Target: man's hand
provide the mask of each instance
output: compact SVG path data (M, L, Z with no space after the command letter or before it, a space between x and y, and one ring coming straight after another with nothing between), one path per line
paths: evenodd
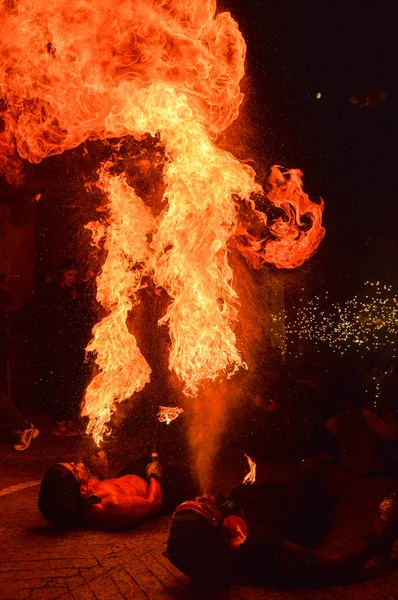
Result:
M374 530L377 535L387 535L393 539L398 538L398 500L396 494L392 494L383 500L379 506L379 514L374 523Z
M159 480L160 480L162 473L162 471L160 463L156 460L152 462L151 462L147 465L146 470L148 477L151 477L151 475L155 477Z
M377 546L380 546L378 553L379 557L383 557L388 560L391 555L393 545L398 536L398 501L396 495L393 494L385 498L379 506L379 515L375 518L373 526L373 533L367 538L373 538L375 545L376 543L375 550L378 550Z
M109 465L108 460L106 454L103 450L101 450L91 455L88 460L88 464L91 470L97 475L103 478L107 478L109 475Z

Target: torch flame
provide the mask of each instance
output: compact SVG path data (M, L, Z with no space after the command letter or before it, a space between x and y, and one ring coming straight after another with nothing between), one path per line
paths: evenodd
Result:
M250 484L250 485L254 483L256 478L256 463L246 454L244 454L248 462L249 468L250 470L244 478L242 484Z
M159 411L157 415L159 422L166 422L168 426L168 424L172 421L176 419L180 414L184 412L182 408L176 407L171 407L159 406Z

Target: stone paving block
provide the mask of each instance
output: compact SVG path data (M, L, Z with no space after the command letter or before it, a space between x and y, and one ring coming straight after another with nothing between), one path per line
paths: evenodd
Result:
M69 545L63 548L57 548L56 550L50 551L48 548L46 552L39 552L36 556L39 560L56 559L61 559L65 560L70 559L93 559L93 554L90 549L86 548L76 544L71 547Z
M106 557L100 559L101 566L105 568L110 568L119 566L120 562L118 557Z
M30 590L28 589L20 590L22 589L9 589L2 587L0 589L0 599L3 600L26 600L30 594Z
M106 571L103 567L99 566L97 566L90 569L85 570L80 573L87 583L88 583L92 580L97 578L104 574Z
M158 561L152 553L145 554L145 564L150 570L163 584L168 591L174 596L180 595L186 591L188 585L185 585Z
M98 566L98 561L94 558L78 558L72 560L72 566L77 569L91 568L92 567Z
M72 592L71 592L73 600L98 600L94 593L91 589L87 584L85 584Z
M128 574L124 568L118 568L116 569L112 569L109 574L116 585L122 594L125 600L145 600L149 597L142 591L135 580Z
M21 544L21 540L18 540L8 554L9 560L12 561L20 561L22 556L24 560L63 560L64 562L69 559L83 558L93 558L92 552L79 546L72 547L68 546L61 548L58 547L50 550L48 546L50 542L47 540L42 543L47 545L46 552L41 552L38 547L32 548L27 548L25 544ZM42 540L38 540L37 543L40 544ZM15 548L19 547L18 550Z
M136 558L125 566L126 571L130 574L145 593L150 600L168 600L174 598L171 594L157 578L141 559Z
M67 578L65 581L69 589L72 591L86 585L86 582L84 578L79 575L80 576L75 576Z
M6 590L11 589L15 590L20 589L31 589L43 587L46 585L46 579L32 579L28 578L23 580L20 579L18 580L14 578L10 579L5 579L0 576L0 590Z
M49 570L53 569L56 570L68 568L73 568L71 561L60 559L55 560L51 559L43 561L39 560L29 560L29 565L32 570ZM23 560L13 561L9 562L8 570L11 571L26 570L27 559L24 558Z
M89 586L94 593L98 600L124 600L124 597L113 581L109 576L105 575L105 576L95 579L89 582Z
M189 585L191 580L186 576L173 565L163 554L163 549L157 548L150 553L156 558L156 560L160 563L178 579L184 584Z
M58 589L50 588L44 588L32 590L32 591L28 597L29 600L56 600L64 595L70 591L65 587L63 588L56 588Z
M117 556L120 565L124 564L124 563L130 561L133 555L130 549L128 549L124 548L124 549L119 551L115 556ZM143 554L147 550L143 547L142 552Z
M127 545L127 548L130 553L131 557L138 556L136 557L143 556L146 552L150 552L158 548L162 548L162 551L165 547L165 544L160 543L153 540L138 540L136 543Z
M49 579L47 583L48 587L66 587L67 585L67 579L63 578L56 578L54 579L50 580Z
M5 581L17 581L21 580L38 579L51 579L57 577L67 577L79 574L78 570L74 569L36 569L30 568L31 566L29 562L27 565L27 570L23 571L24 570L11 571L2 574L2 579Z

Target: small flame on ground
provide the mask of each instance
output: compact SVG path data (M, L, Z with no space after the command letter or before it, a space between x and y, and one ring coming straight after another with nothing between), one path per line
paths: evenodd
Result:
M159 406L159 411L157 415L159 422L165 422L168 424L172 421L176 419L180 414L184 412L182 408L176 407L171 407Z
M249 467L250 469L249 473L245 476L242 483L245 484L250 484L250 485L254 483L256 479L256 463L246 454L244 454L248 462Z

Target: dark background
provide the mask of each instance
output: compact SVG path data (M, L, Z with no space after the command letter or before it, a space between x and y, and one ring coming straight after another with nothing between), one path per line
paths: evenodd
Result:
M398 288L396 228L398 212L396 183L398 156L396 149L398 130L396 120L398 7L394 1L351 0L318 2L305 0L226 0L221 7L231 12L238 22L247 44L247 74L243 86L246 95L242 111L247 145L256 157L256 171L261 172L262 165L274 163L303 170L305 188L312 198L323 197L325 201L324 223L327 233L315 257L308 263L314 286L330 288L336 297L343 299L360 289L367 279L384 281ZM355 95L364 107L349 101ZM384 100L378 99L382 90L388 94Z

